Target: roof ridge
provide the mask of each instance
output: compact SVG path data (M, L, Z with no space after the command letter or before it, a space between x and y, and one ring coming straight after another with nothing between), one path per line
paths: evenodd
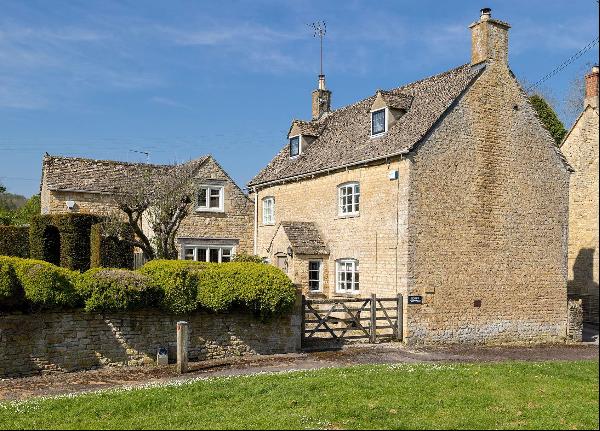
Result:
M470 63L466 63L461 65L445 71L420 79L416 81L410 82L401 86L392 88L387 90L379 89L376 90L375 93L365 98L359 100L353 103L336 109L327 113L330 115L321 118L317 120L311 120L310 123L315 123L320 121L335 113L344 111L346 109L354 107L359 104L364 102L370 98L375 97L378 91L387 92L391 92L400 90L413 85L418 84L431 79L437 78L456 71L468 66L470 66Z
M61 156L51 155L46 153L43 160L50 159L55 159L70 160L88 162L101 163L117 165L136 166L159 167L165 167L176 166L207 159L211 155L204 155L197 158L182 163L172 164L159 164L139 162L132 162L115 160L101 159L96 159L83 157L69 156Z

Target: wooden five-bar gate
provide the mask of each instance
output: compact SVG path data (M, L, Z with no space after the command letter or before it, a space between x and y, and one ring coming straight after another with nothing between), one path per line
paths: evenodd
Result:
M303 314L302 329L302 343L304 347L313 346L321 342L333 341L338 343L366 340L371 343L375 343L379 340L402 340L402 333L403 299L401 293L394 297L378 297L373 293L371 297L361 298L310 299L302 297Z

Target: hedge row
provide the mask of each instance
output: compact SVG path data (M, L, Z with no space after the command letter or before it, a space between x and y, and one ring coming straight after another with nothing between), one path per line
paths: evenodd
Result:
M6 310L21 309L36 311L71 308L76 308L83 305L81 297L75 288L81 273L56 266L44 261L0 256L0 265L3 269L0 279L0 309Z
M90 267L117 268L133 269L134 263L134 249L131 241L134 237L133 229L126 223L98 223L91 226L90 239Z
M0 255L12 256L24 258L29 258L29 228L26 226L0 226Z
M83 308L87 311L101 312L133 310L144 308L159 308L172 314L184 314L200 309L216 312L225 312L237 308L248 310L263 318L288 311L295 301L295 288L287 276L274 266L248 262L236 262L216 264L181 261L153 260L137 271L118 269L94 268L82 274L76 271L70 271L42 261L0 256L0 309L5 310L19 309L33 311L56 309Z
M87 214L62 214L58 215L37 215L32 217L29 230L30 246L30 258L41 260L70 269L84 271L90 268L90 235L92 226L101 220L98 216Z

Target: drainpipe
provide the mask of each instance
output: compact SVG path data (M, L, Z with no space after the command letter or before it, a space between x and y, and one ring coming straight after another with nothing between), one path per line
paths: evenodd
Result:
M255 196L254 203L254 238L253 245L254 255L257 255L258 247L257 248L258 234L258 192L256 187L253 187L253 192Z

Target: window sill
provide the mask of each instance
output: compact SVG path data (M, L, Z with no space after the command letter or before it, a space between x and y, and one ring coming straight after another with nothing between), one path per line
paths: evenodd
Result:
M337 219L343 219L356 218L360 216L360 213L351 213L349 214L338 214Z
M360 291L357 291L352 293L344 292L340 292L336 291L333 296L333 298L340 297L338 298L349 297L354 297L358 295L360 295Z
M261 227L275 226L275 223L264 223L260 224L260 228Z
M370 135L370 139L374 139L382 137L386 135L387 133L387 131L385 131L374 135L372 134Z
M223 213L225 212L224 209L220 209L202 208L196 208L195 211L195 213Z

